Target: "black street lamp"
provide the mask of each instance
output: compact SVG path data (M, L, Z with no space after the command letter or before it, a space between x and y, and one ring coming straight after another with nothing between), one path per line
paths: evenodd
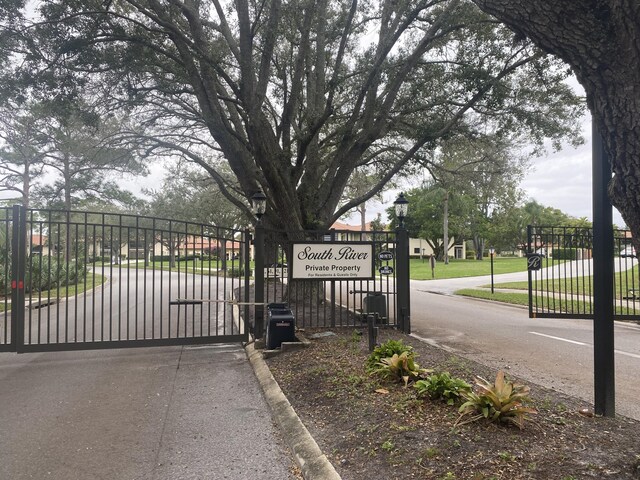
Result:
M251 197L252 205L253 212L259 223L266 210L266 197L262 191L258 191Z
M489 249L490 258L491 270L491 293L494 294L494 262L495 248L491 247Z
M396 216L399 221L399 227L404 228L404 219L406 218L408 211L408 202L405 197L403 193L400 194L394 203Z

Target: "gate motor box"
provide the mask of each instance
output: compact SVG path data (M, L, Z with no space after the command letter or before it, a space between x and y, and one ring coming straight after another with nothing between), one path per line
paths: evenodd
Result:
M277 304L273 303L267 305L268 316L266 336L266 347L270 350L281 347L282 342L289 342L296 341L295 334L295 319L293 314L286 304Z

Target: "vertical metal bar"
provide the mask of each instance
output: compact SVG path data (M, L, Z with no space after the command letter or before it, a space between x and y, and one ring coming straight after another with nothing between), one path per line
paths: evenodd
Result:
M398 301L397 306L397 315L402 331L407 334L411 334L410 315L410 297L409 258L409 250L408 231L402 226L396 229L397 241L397 297Z
M75 273L74 278L74 282L75 286L74 291L74 332L73 334L74 342L79 342L78 333L78 324L79 290L80 286L79 277L80 273L79 266L78 261L79 263L79 223L74 223L74 227L75 233L74 237L75 241L74 264L74 269ZM67 285L67 289L69 288ZM67 307L68 310L68 304Z
M243 300L245 304L243 308L243 323L242 332L246 333L249 329L249 307L248 303L250 300L249 294L250 284L250 275L251 271L250 268L250 246L251 234L249 229L245 229L243 233L244 244L245 260L244 285L244 291Z
M528 285L528 296L529 300L528 302L529 314L529 318L534 318L533 305L533 274L531 269L527 267ZM527 224L527 246L526 253L528 254L532 253L531 243L532 241L532 226Z
M88 215L85 211L84 216L84 222L83 226L85 239L84 244L84 260L83 264L84 272L84 279L83 286L84 284L83 307L83 334L82 341L87 342L87 300L88 294L87 290L89 271L88 272L89 256L89 238ZM95 280L94 278L93 286L95 287Z
M255 291L254 296L256 305L255 308L255 316L254 335L256 339L264 337L264 266L265 244L265 232L263 226L259 220L255 227L255 240L254 244L255 256L255 281L254 285Z
M607 192L607 188L612 176L608 157L600 134L594 122L592 127L593 157L593 181L594 281L594 376L595 398L595 414L610 417L615 416L615 379L613 301L613 288L612 284L614 273L613 258L612 208Z
M25 274L26 246L26 227L25 208L19 205L13 205L12 257L12 270L11 293L12 300L11 315L11 324L12 343L16 352L20 353L24 345L25 296L24 287Z

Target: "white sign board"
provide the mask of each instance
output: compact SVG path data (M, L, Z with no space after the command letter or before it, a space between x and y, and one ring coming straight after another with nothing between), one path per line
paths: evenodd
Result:
M372 279L374 270L373 243L357 242L355 243L294 243L292 259L292 279L301 279L342 280L361 279Z

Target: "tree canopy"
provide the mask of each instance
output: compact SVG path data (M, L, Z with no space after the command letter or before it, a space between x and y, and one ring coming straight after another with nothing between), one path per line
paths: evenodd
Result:
M640 64L640 3L635 0L580 0L561 2L553 0L472 0L481 8L502 21L520 36L529 38L545 51L554 53L570 65L586 93L588 106L609 155L614 175L609 191L612 202L617 208L632 232L636 251L640 251L640 146L640 76L637 69Z
M568 73L560 64L482 13L470 2L459 0L385 0L379 1L291 0L181 1L135 0L53 0L40 4L37 19L11 31L24 41L18 67L5 75L5 92L47 88L53 96L74 94L73 84L79 80L112 109L121 108L136 115L137 124L131 133L141 135L151 148L174 150L206 170L223 194L238 207L248 210L248 198L261 189L268 197L266 221L273 226L291 230L327 227L343 214L378 193L394 175L431 163L431 152L439 141L457 133L472 137L486 131L513 141L527 139L540 145L548 137L555 141L577 135L580 101L563 81ZM377 178L369 189L344 203L343 191L357 169ZM234 174L232 182L217 172L222 158Z

